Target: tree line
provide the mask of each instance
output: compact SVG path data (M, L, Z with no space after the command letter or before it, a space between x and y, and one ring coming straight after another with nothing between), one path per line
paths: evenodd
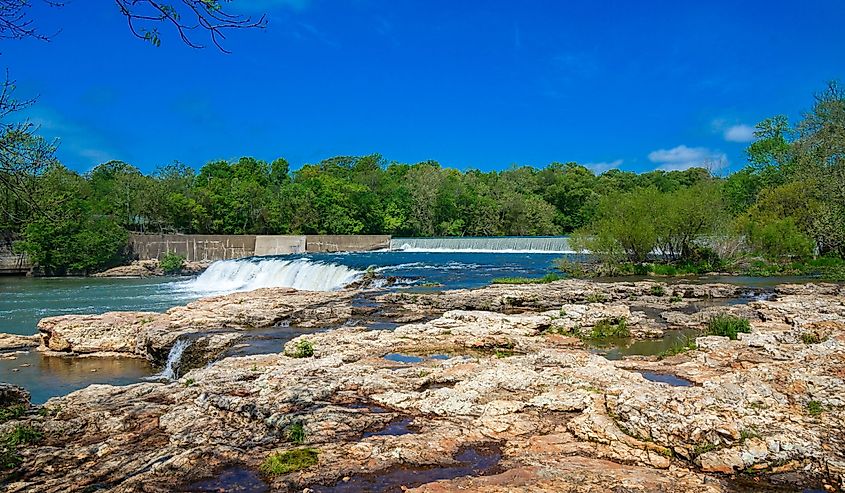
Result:
M813 106L796 125L791 125L785 116L770 117L756 125L755 139L747 149L747 166L723 179L704 179L686 188L668 192L646 187L602 198L590 220L574 234L574 244L599 256L605 273L632 272L646 273L656 267L648 262L670 262L694 272L718 270L744 271L754 274L821 274L838 279L845 279L845 159L845 92L834 82L816 96Z
M54 160L21 173L0 170L0 231L19 240L16 248L49 270L92 271L118 261L128 231L153 233L252 234L388 234L399 236L575 235L577 243L610 262L645 263L658 251L670 260L687 261L701 257L704 244L719 258L746 254L781 260L845 254L845 130L845 95L835 84L817 97L812 110L794 127L781 115L759 123L755 141L747 148L748 162L742 170L722 178L703 168L635 173L615 169L598 174L577 163L553 163L541 169L523 165L502 171L456 170L433 161L411 164L389 162L377 154L360 157L339 156L293 170L283 158L268 162L248 157L209 162L197 170L179 162L162 166L148 175L126 162L110 161L82 175ZM17 155L44 148L44 140L33 136L16 143Z

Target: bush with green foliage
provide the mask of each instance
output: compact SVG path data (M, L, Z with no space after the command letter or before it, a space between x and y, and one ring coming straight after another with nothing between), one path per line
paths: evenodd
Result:
M18 451L19 447L37 442L41 440L43 436L42 432L31 427L23 425L19 425L3 435L0 439L0 469L8 469L17 466L21 460Z
M270 454L259 467L260 472L268 476L276 476L285 474L302 470L317 464L319 453L316 449L308 448L301 448L292 450Z
M590 333L588 338L595 339L623 338L631 336L627 326L627 320L623 317L618 318L609 318L601 320L595 324Z
M288 356L294 358L303 358L312 357L314 354L314 348L312 343L306 339L302 339L296 343L296 344L292 352L287 353Z
M728 314L720 314L711 318L708 323L708 332L710 335L725 336L732 340L736 340L739 333L751 333L750 323L748 319Z
M181 273L185 263L185 257L177 254L167 253L159 262L160 267L165 274L176 274Z

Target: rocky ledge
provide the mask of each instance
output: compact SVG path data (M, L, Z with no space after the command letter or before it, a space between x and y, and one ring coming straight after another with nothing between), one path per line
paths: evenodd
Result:
M353 314L351 301L356 292L350 290L330 293L299 291L287 288L264 288L254 291L203 298L187 305L170 309L163 313L149 312L109 312L98 315L67 315L45 318L38 323L40 338L40 350L61 355L78 355L101 356L118 355L143 358L159 364L165 360L171 347L181 338L191 339L193 352L202 352L200 359L208 361L239 340L245 330L295 324L302 327L320 327L345 323Z
M783 287L776 299L704 307L749 315L751 331L733 340L716 336L698 337L696 348L675 356L609 361L580 347L580 324L605 316L602 310L666 307L684 303L643 284L564 283L536 286L497 288L425 296L427 311L482 299L485 292L534 300L513 314L486 310L447 309L429 320L382 331L347 327L299 336L277 354L224 358L169 383L148 382L122 387L95 384L0 424L4 437L30 429L32 440L5 448L15 465L6 491L100 491L226 491L236 486L275 491L401 491L431 492L474 491L629 491L706 492L804 488L845 489L845 299L839 286ZM221 298L178 309L156 318L161 335L203 321L188 315L203 313L213 327L237 320L234 298L261 306L304 295L313 301L351 297L351 293L316 294L277 291ZM699 324L702 317L681 306L684 323ZM701 293L721 292L721 287L697 286ZM585 293L619 296L601 301ZM491 301L490 309L513 306ZM110 322L97 319L104 334ZM576 289L589 289L574 299Z
M127 265L115 267L99 273L93 274L92 277L145 277L164 276L165 274L157 259L151 259L149 260L136 260ZM186 261L178 275L196 275L206 270L211 263L210 261Z

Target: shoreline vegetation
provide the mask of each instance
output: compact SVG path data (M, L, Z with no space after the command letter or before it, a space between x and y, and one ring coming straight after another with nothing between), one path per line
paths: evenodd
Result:
M378 154L361 157L338 156L292 171L284 158L269 163L252 158L210 162L197 171L178 161L146 174L126 162L110 161L82 175L55 162L37 173L0 179L0 200L4 205L0 225L3 241L26 255L42 270L55 275L70 272L95 273L126 262L127 232L238 234L389 234L407 237L533 235L571 235L574 248L590 251L602 266L595 271L602 276L655 274L670 276L716 272L731 272L755 275L816 275L828 279L845 279L845 162L841 129L845 126L845 92L834 82L815 98L812 108L794 125L781 115L758 123L743 169L722 177L716 174L725 163L701 163L701 167L669 171L657 170L640 174L614 169L598 174L577 163L552 163L546 167L516 166L502 172L460 171L429 161L411 165L388 161ZM28 200L6 183L27 183ZM663 252L663 261L651 257L653 251Z

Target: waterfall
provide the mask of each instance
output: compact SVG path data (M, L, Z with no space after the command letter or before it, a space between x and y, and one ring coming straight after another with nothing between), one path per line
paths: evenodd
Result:
M313 291L331 291L340 289L362 277L364 272L333 263L320 262L303 259L286 260L275 258L254 258L219 261L214 263L196 279L182 286L186 290L205 293L221 293L252 290L265 287L285 287Z
M568 237L450 237L446 238L396 238L391 240L389 249L410 252L470 252L493 253L576 253L568 246Z
M164 379L169 380L173 380L177 379L182 356L186 348L190 346L191 342L187 339L177 339L171 348L164 368L159 374L150 377L151 380L159 380Z

